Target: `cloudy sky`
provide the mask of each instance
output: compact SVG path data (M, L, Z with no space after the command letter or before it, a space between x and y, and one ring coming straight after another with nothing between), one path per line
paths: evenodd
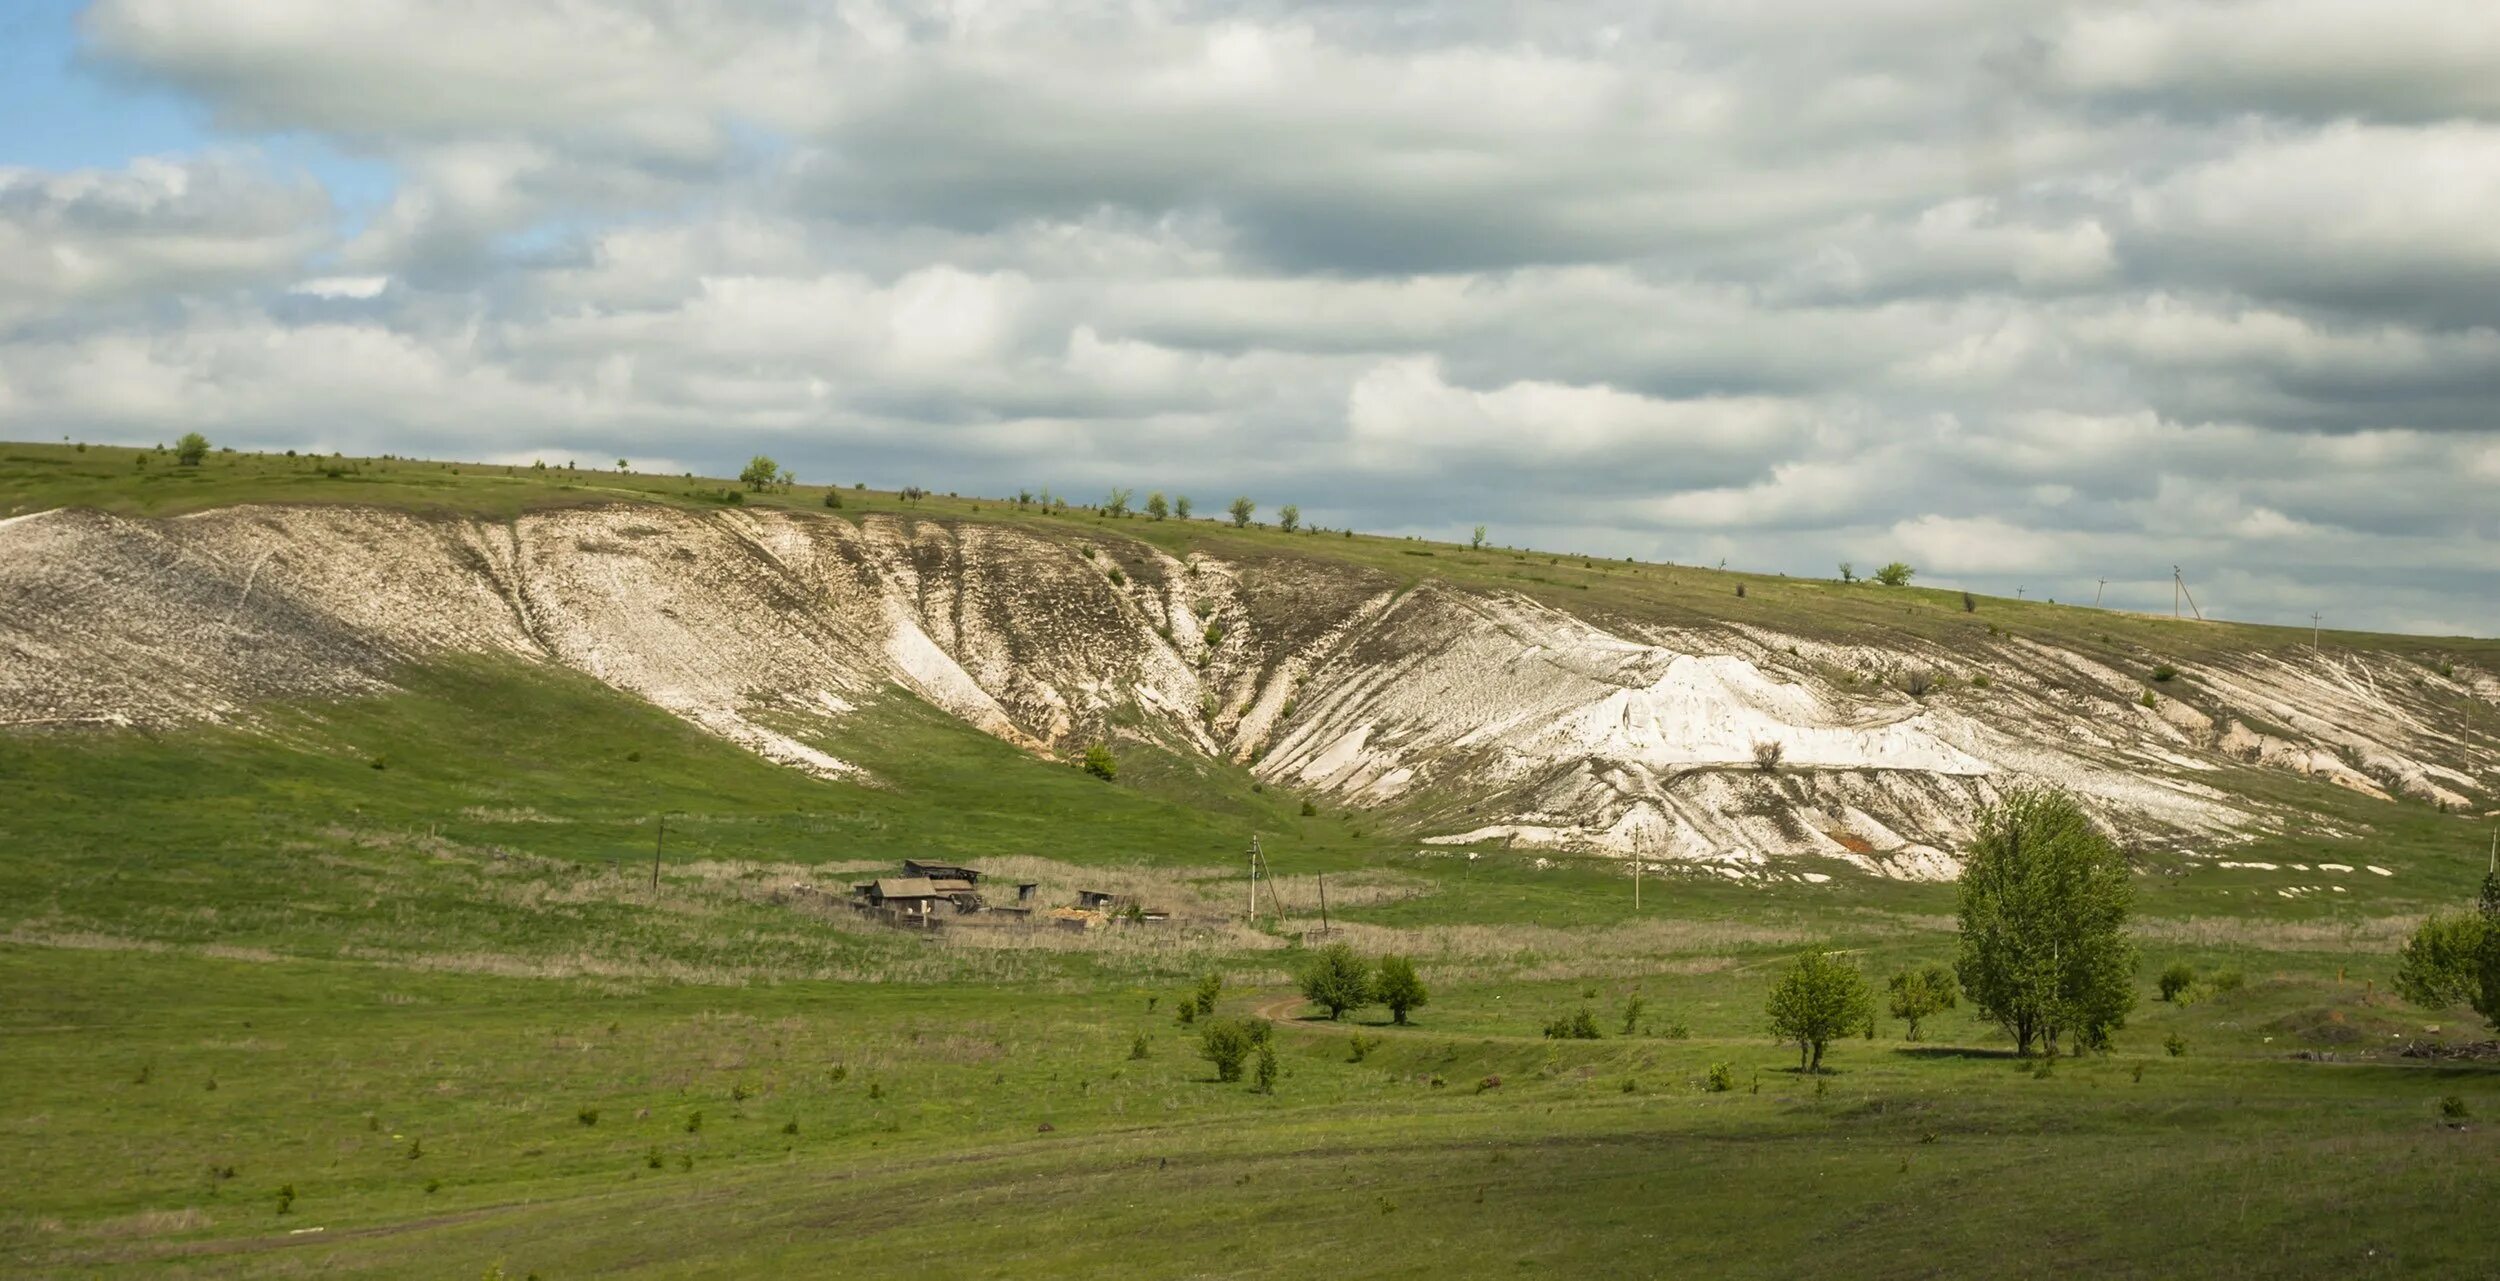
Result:
M1095 497L1113 485L1299 505L1317 523L1451 537L1482 521L1500 542L1803 574L1906 558L1930 581L1997 591L2167 610L2174 562L2211 612L2243 619L2500 634L2500 21L2489 0L1856 0L1413 4L556 0L15 0L0 9L0 436L152 443L195 427L233 445L727 471L766 451L808 480Z

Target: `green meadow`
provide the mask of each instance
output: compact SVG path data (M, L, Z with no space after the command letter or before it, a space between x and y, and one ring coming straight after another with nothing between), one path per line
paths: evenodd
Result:
M1859 877L1767 885L1681 870L1632 879L1589 860L1422 846L1364 813L1314 806L1231 765L1127 750L1113 784L985 738L895 689L845 723L839 750L877 782L823 781L774 766L578 674L481 658L408 669L378 698L274 703L219 727L0 734L0 1271L27 1276L664 1277L2178 1275L2237 1277L2488 1275L2500 1257L2500 1062L2406 1056L2408 1045L2491 1040L2471 1011L2413 1009L2391 994L2395 948L2425 910L2466 904L2483 869L2489 824L2266 774L2228 781L2320 819L2234 853L2275 872L2149 857L2135 880L2139 1004L2108 1052L2028 1061L1966 1005L1932 1020L1916 1042L1894 1018L1834 1045L1819 1076L1767 1033L1762 1003L1777 969L1806 945L1844 950L1870 977L1952 957L1954 888ZM237 501L375 501L489 513L574 501L717 502L723 481L413 462L216 456L192 473L142 451L7 445L7 511L77 502L154 515ZM1947 593L1844 597L1828 585L1725 573L1377 539L1126 521L1123 535L1367 559L1382 567L1697 610L1939 629L1973 626ZM889 930L839 905L847 887L911 856L958 860L1066 895L1104 885L1177 910L1182 920L1077 933L1040 924ZM1318 929L1322 877L1335 939L1415 957L1432 995L1405 1028L1372 1006L1330 1023L1300 1003L1291 977ZM1219 1015L1272 1019L1281 1074L1272 1093L1218 1080L1175 1008L1205 974L1224 979ZM2171 624L1991 599L1995 621L2138 646ZM1240 921L1253 836L1279 876L1256 923ZM964 518L1087 522L935 496L913 507ZM2324 862L2354 866L2342 892L2282 895ZM1585 1007L1603 1036L1552 1041L1540 1029ZM2198 974L2179 1001L2159 1000L2153 976L2174 962ZM899 494L843 489L846 513L902 507ZM2231 644L2291 644L2282 629L2237 628ZM2430 657L2490 643L2396 640ZM822 505L810 487L757 500Z

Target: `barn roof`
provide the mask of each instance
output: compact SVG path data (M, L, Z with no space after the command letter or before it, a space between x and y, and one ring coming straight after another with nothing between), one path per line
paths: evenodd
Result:
M928 877L903 877L899 878L881 878L876 881L877 893L881 898L917 898L936 897L937 891Z

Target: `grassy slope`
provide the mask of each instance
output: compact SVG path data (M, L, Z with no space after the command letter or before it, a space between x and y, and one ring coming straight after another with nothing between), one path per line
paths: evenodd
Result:
M1824 1095L1758 1032L1765 973L1801 937L1859 950L1870 971L1947 954L1948 889L1851 881L1773 891L1681 876L1650 881L1642 916L1663 931L1628 951L1593 944L1634 920L1621 878L1565 861L1418 859L1217 765L1136 756L1115 787L1019 754L896 695L842 748L890 786L828 784L769 766L580 676L548 667L466 661L410 671L390 698L271 709L253 729L0 737L0 984L0 1143L16 1155L0 1253L20 1273L361 1271L389 1275L847 1275L1669 1273L1790 1276L1813 1261L1876 1277L2004 1269L2009 1254L2122 1275L2469 1273L2500 1250L2490 1216L2458 1212L2495 1158L2493 1073L2400 1061L2293 1062L2293 1048L2352 1055L2463 1017L2390 1003L2391 942L2404 914L2461 897L2480 863L2464 824L2289 781L2267 783L2367 840L2289 836L2248 856L2390 866L2342 896L2281 900L2281 877L2216 871L2143 881L2147 1002L2110 1058L2062 1062L2049 1078L1991 1055L2001 1039L1960 1011L1911 1047L1895 1026L1838 1050ZM1076 862L1226 867L1254 828L1287 871L1396 864L1426 891L1338 916L1411 933L1437 988L1419 1023L1353 1064L1344 1029L1291 1029L1275 1098L1210 1083L1167 1013L1182 976L1212 966L1237 975L1235 1011L1279 996L1276 955L1222 950L962 952L808 916L747 866L1040 852ZM332 481L286 461L221 458L187 476L116 451L0 448L0 510L75 501L157 512L246 499L414 501L488 511L609 497L610 478L479 477L398 465ZM1539 566L1447 547L1124 521L1119 532L1252 554L1312 551L1520 587L1662 617L1680 608L1788 610L1814 627L1967 627L1955 602L1760 580L1736 603L1724 575L1659 567ZM1561 1045L1534 1036L1545 1017L1586 1002L1613 1026L1637 986L1649 1035ZM2149 975L2174 958L2248 981L2183 1008L2150 1001ZM1991 600L2042 631L2140 622ZM654 812L674 812L664 889L641 890ZM2277 634L2141 622L2161 637ZM2477 1114L2464 1131L2435 1122L2445 1094ZM1736 1092L1700 1088L1715 1062L1735 1071ZM894 502L845 490L846 513Z

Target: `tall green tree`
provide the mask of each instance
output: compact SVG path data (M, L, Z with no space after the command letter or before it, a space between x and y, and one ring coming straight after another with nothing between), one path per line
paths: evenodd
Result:
M1373 986L1373 994L1377 1001L1390 1009L1395 1024L1407 1024L1409 1012L1426 1004L1429 998L1427 990L1410 959L1404 956L1392 954L1380 958Z
M1174 501L1173 510L1174 516L1179 519L1185 520L1190 518L1193 507L1192 501L1187 495L1178 495Z
M1233 523L1237 528L1248 527L1257 505L1245 495L1232 500L1228 510Z
M1959 887L1957 976L1974 1005L2013 1036L2019 1053L2029 1055L2036 1044L2053 1055L2062 1036L2080 1047L2101 1047L2133 1008L2136 952L2124 929L2132 906L2132 887L2123 858L2095 828L2072 794L2053 788L2016 789L1979 815L1976 837L1967 852Z
M1305 964L1300 977L1301 992L1306 999L1327 1009L1331 1020L1339 1019L1346 1010L1359 1008L1374 1002L1369 969L1347 944L1337 942L1314 954Z
M175 450L178 464L184 466L199 466L210 449L210 443L204 435L196 431L186 433L177 440Z
M761 492L776 483L780 475L780 468L776 461L768 456L755 455L740 473L738 479L751 490Z
M1774 986L1766 1004L1766 1014L1775 1037L1798 1044L1801 1069L1817 1073L1828 1042L1853 1034L1873 1018L1872 994L1856 966L1822 950L1809 950L1797 958Z
M1287 533L1295 532L1299 528L1301 513L1297 504L1287 504L1279 509L1278 516L1279 529Z
M1143 509L1151 519L1158 521L1166 519L1170 509L1165 497L1160 491L1150 492Z

